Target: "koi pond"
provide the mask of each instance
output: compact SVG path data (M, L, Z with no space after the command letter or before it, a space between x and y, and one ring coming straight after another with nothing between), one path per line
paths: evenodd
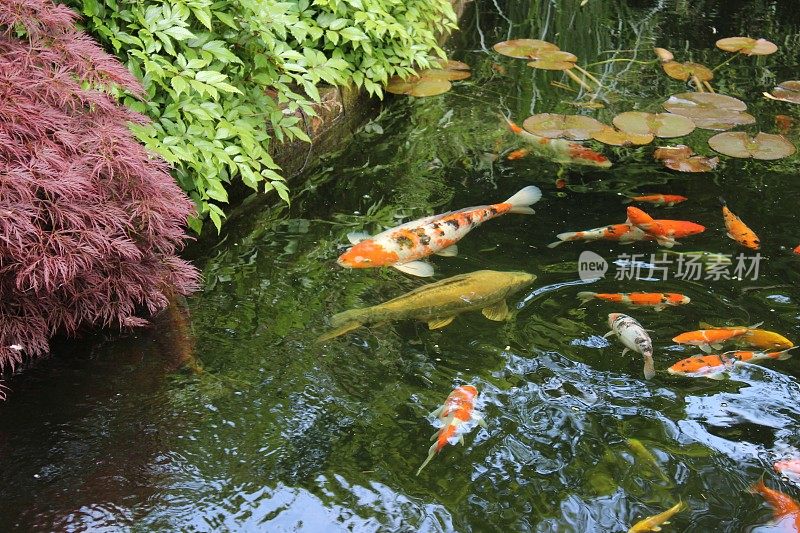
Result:
M0 523L4 531L626 531L639 521L683 503L684 508L672 516L664 531L795 531L797 515L777 525L769 502L751 488L758 482L800 500L792 474L775 472L774 463L800 458L800 357L789 351L755 364L736 365L737 339L705 349L728 354L720 360L720 372L687 375L666 370L680 360L704 353L701 347L672 341L680 333L754 325L800 343L800 160L798 154L768 161L720 154L708 145L719 133L698 128L680 137L621 147L590 140L535 143L505 118L529 127L528 117L541 112L592 117L609 126L620 112L662 113L670 96L709 88L744 102L750 116L730 130L781 135L795 146L800 142L800 106L762 95L800 76L800 12L792 1L738 0L728 2L665 0L476 0L447 50L452 58L468 65L472 76L431 97L393 96L341 154L325 159L294 181L292 207L270 205L262 196L244 201L215 245L204 247L195 263L204 270L205 289L151 327L119 338L110 335L63 344L54 356L10 380L10 400L0 405ZM336 264L350 244L347 234L374 234L407 221L477 205L500 203L530 184L540 188L534 215L510 213L484 223L459 241L457 256L429 258L433 278L412 277L393 268L346 269ZM371 323L317 343L332 328L331 316L355 308L374 306L435 281L480 270L523 271L536 276L485 315L479 309L440 319L436 330L411 316L385 323ZM445 445L417 476L430 447L437 419L430 415L456 387L475 386L475 410L486 423L463 433L464 445ZM497 53L492 47L510 39L544 39L573 54L588 74L529 67L520 59ZM655 376L645 380L642 354L624 351L618 335L606 337L609 313L627 313L652 339ZM561 242L556 235L625 223L630 205L656 220L638 239ZM721 37L747 36L767 39L778 47L769 55L728 52L714 45ZM759 251L728 237L719 197L760 239ZM705 173L673 171L689 153L653 158L655 148L683 144L712 161L695 159ZM705 231L678 238L657 234L666 219L704 225ZM567 143L577 142L609 159L612 166L578 164ZM677 293L690 299L656 307L619 293ZM668 194L688 198L673 206L627 202L633 195ZM660 64L654 46L673 54L676 65ZM758 149L758 142L739 142L740 151ZM607 300L583 293L611 293Z

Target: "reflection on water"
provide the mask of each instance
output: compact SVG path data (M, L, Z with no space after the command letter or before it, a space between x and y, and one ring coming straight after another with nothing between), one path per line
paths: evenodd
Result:
M269 211L250 201L233 220L222 244L203 252L206 291L189 301L189 313L166 314L154 327L120 339L88 339L11 381L13 393L0 412L1 520L5 530L68 529L334 531L619 531L682 500L691 508L671 520L674 531L765 531L772 514L747 488L759 478L797 498L800 492L773 474L771 463L800 449L800 372L795 359L739 368L728 380L690 380L665 374L665 367L696 352L668 340L702 321L718 324L758 323L800 341L798 262L785 248L796 246L797 157L770 163L726 159L709 175L677 175L650 161L650 149L596 147L615 161L613 169L563 169L541 158L507 160L503 155L519 146L497 115L509 111L518 122L533 112L574 112L583 95L550 85L565 78L488 52L493 43L512 37L542 37L572 52L602 80L604 109L579 111L608 122L616 113L633 109L655 111L667 96L686 89L650 63L654 44L671 49L682 59L714 65L728 57L712 47L719 36L760 33L781 46L770 58L739 58L716 73L717 90L746 100L761 129L773 132L775 113L798 115L796 109L758 97L777 82L797 76L800 12L785 2L754 0L730 2L622 0L494 2L476 1L453 41L453 56L471 64L474 76L436 99L392 99L380 117L346 151L322 163L294 185L300 194L291 207ZM534 217L507 216L477 229L459 244L458 258L434 258L438 279L482 269L527 271L539 276L533 287L508 301L514 318L501 324L468 312L440 331L413 320L363 328L322 346L314 343L333 313L383 302L426 283L391 270L344 270L334 264L351 230L376 231L404 220L506 197L530 183L545 191ZM556 234L624 221L621 193L666 192L690 197L683 205L652 210L669 218L697 221L710 229L685 243L685 250L735 254L740 250L724 235L717 198L722 192L764 240L762 272L756 281L591 280L592 292L666 291L687 294L693 303L659 312L593 301L581 306L576 293L587 289L577 275L578 254L588 249L609 260L622 253L655 253L656 244L570 243L548 250ZM489 429L475 428L462 446L449 446L415 478L433 432L426 415L462 382L477 386ZM648 383L641 379L641 357L603 339L610 311L628 312L652 332L658 376ZM709 132L697 131L681 141L703 154Z

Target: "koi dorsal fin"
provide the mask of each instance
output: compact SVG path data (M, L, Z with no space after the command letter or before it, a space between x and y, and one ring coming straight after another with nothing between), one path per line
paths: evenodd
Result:
M364 240L368 239L372 236L368 233L363 231L356 232L351 232L347 234L347 238L350 243L355 245L359 243Z

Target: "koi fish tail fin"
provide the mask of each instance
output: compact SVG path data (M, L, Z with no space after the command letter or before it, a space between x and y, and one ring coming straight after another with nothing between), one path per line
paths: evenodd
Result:
M644 375L647 380L652 379L656 373L654 363L652 356L646 355L644 358Z
M345 334L362 326L367 314L365 309L354 309L342 312L335 315L331 318L330 323L333 329L319 336L316 342L324 342Z
M536 203L542 198L542 191L537 187L532 185L523 188L503 203L505 203L513 205L509 212L511 213L524 214L535 214L534 210L529 206Z
M791 351L799 347L795 346L779 352L778 351L774 359L781 360L786 360L792 357L792 355Z
M633 203L634 200L630 197L627 197L623 199L622 202L623 205Z
M577 298L581 300L581 304L584 304L593 299L598 294L594 292L584 291L586 292L580 292L576 294ZM564 241L559 241L559 245L562 242Z
M727 206L727 203L725 199L721 196L719 196L718 199L720 203L720 205L724 207Z
M510 111L508 115L501 113L503 112L497 112L506 126L511 132L515 134L519 134L524 131L521 127L512 121Z
M552 249L560 245L565 242L572 240L576 236L577 232L564 232L566 233L561 233L556 236L559 240L555 242L548 244L547 247Z
M434 442L429 449L428 456L419 468L416 474L417 477L423 469L435 456L437 452L437 448L438 442Z

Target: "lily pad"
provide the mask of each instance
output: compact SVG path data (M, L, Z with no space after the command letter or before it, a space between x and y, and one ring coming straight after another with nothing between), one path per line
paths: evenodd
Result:
M646 145L653 141L654 135L648 133L644 135L620 131L610 127L606 127L601 130L593 133L592 138L602 143L615 146L625 146Z
M668 113L662 113L656 114L632 111L619 114L613 119L613 123L618 129L628 133L643 135L651 134L657 137L666 138L685 136L695 130L695 124L691 119L684 116Z
M753 55L768 55L777 51L778 47L773 43L765 39L755 39L747 37L732 37L720 39L716 42L716 46L724 51L740 53L750 56Z
M543 113L528 117L523 123L524 129L531 133L542 137L551 138L563 138L573 140L583 140L590 139L593 133L607 127L597 120L591 117L579 115L567 115L559 114Z
M406 80L396 77L391 78L385 88L386 91L393 94L401 94L410 96L421 97L434 96L442 94L450 90L452 86L449 80L444 79L424 78L419 76L415 76Z
M667 75L675 79L686 81L695 77L701 81L709 81L713 79L713 72L708 68L701 64L689 62L682 63L674 61L670 61L662 63L662 67Z
M535 39L517 39L500 42L494 45L493 48L499 54L514 58L529 59L536 57L543 51L555 51L560 50L558 46L552 43L546 41Z
M533 61L529 62L528 66L538 69L549 70L569 70L573 68L577 59L575 55L568 52L557 50L551 51L542 51L535 57Z
M738 125L743 125L755 123L755 117L743 111L747 109L746 103L732 97L715 93L688 92L671 96L662 106L669 112L691 118L698 128L724 131Z
M662 164L667 168L681 172L697 173L710 171L715 169L719 162L719 157L708 158L704 156L695 155L692 149L685 145L677 145L679 146L658 147L653 154L654 159L662 161Z
M653 50L656 55L661 62L664 63L672 62L674 60L674 56L669 50L662 48L655 47Z
M772 92L771 98L777 100L800 104L800 81L792 80L781 82Z
M790 156L795 153L796 147L781 135L771 134L760 132L754 137L750 137L744 132L724 132L711 137L708 142L710 147L716 151L729 156L739 158L752 158L762 160L775 160Z

